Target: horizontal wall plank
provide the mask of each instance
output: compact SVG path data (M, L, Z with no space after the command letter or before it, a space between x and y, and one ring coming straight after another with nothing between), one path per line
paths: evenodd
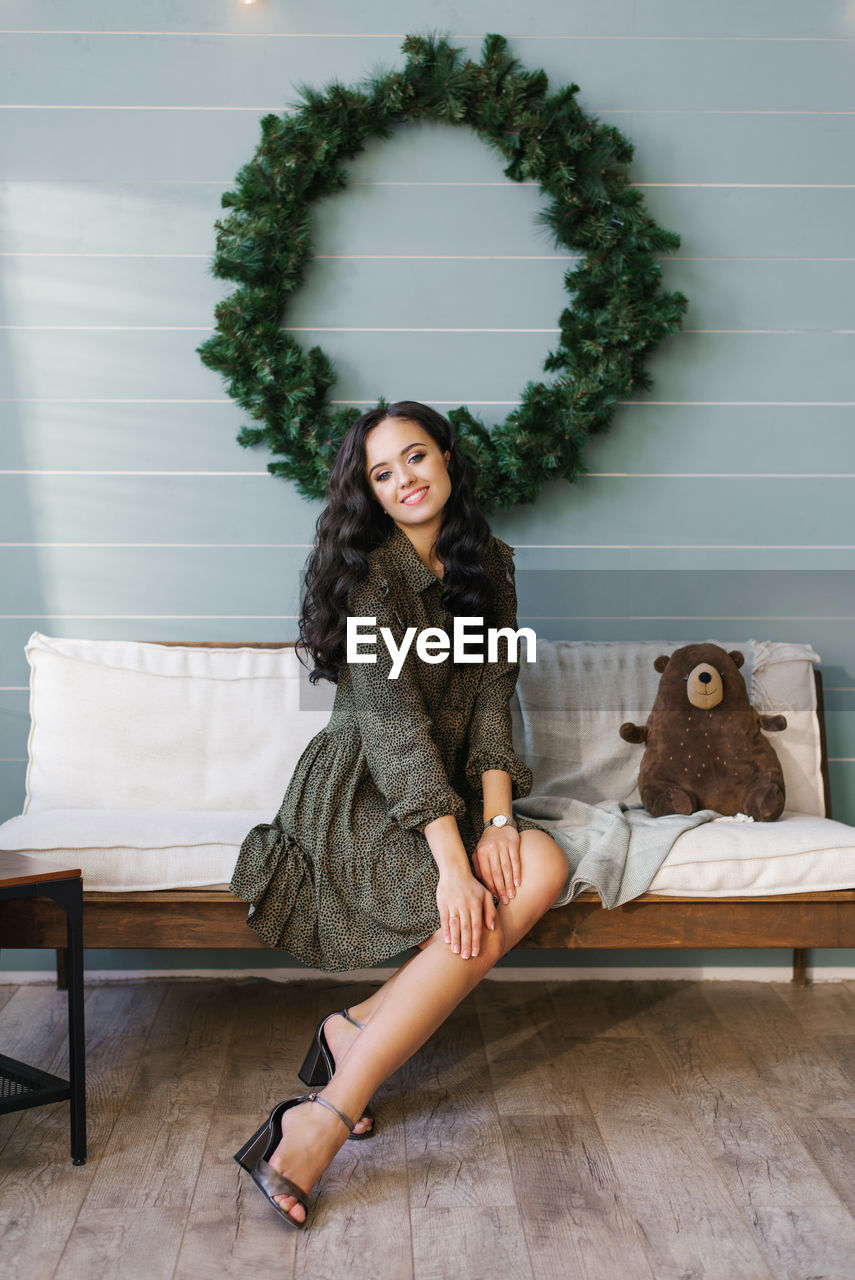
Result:
M559 261L323 260L312 262L302 289L293 299L285 320L289 327L447 327L555 329L570 297L564 287L564 273L576 264ZM51 256L5 259L3 326L214 326L214 305L236 287L232 282L213 280L203 259L88 258ZM752 262L664 261L661 287L683 291L691 302L683 324L691 329L828 331L853 328L851 299L855 291L855 259L850 262ZM531 228L521 228L521 251L531 250ZM449 247L458 242L455 225L448 223Z
M0 132L0 170L6 180L45 180L157 182L211 182L228 190L239 168L251 159L260 136L257 115L250 111L56 110L12 107L2 110L3 128ZM636 147L629 175L634 183L802 184L817 183L838 186L855 183L855 116L840 115L649 112L599 112L601 122L616 126ZM454 180L446 158L430 181ZM491 174L499 161L482 146L482 163ZM467 164L459 166L460 181L473 181L477 176Z
M221 216L220 191L214 184L77 182L70 178L66 182L0 181L0 220L3 226L1 252L197 255L209 261L215 249L215 221ZM660 255L663 265L675 258L853 258L851 228L855 214L855 190L819 188L687 188L645 188L645 204L657 223L679 233L683 242L675 255ZM490 177L495 187L444 187L433 193L443 213L439 220L426 192L388 190L388 206L398 210L402 196L407 200L407 219L382 214L385 202L374 197L369 221L354 238L357 188L314 207L316 217L329 204L325 223L316 230L315 248L318 254L340 250L345 257L370 249L384 255L412 253L420 257L438 253L489 255L503 253L564 255L533 220L544 203L538 192L505 179L498 164ZM385 146L395 154L387 165L385 148L374 149L360 169L360 181L401 180L415 168L415 158L432 148L439 169L444 148L467 136L440 129L414 147L399 148L395 136ZM446 221L455 228L455 239L445 236ZM474 157L492 159L479 144ZM350 208L346 218L337 210Z
M855 212L855 190L816 188L767 189L735 186L731 188L701 187L644 188L645 204L655 221L681 235L681 246L672 257L721 258L853 257L851 228Z
M17 109L2 110L3 128L0 132L0 170L7 179L135 182L212 181L225 190L240 166L251 158L259 138L258 118L251 112L172 112Z
M529 617L560 616L568 620L613 617L717 620L744 620L754 632L759 621L778 617L810 620L828 614L831 599L839 603L836 613L847 616L846 600L853 604L851 622L855 622L855 571L812 568L769 570L765 568L743 569L660 568L656 569L583 569L567 568L516 569L516 583L519 611Z
M114 326L214 326L214 306L234 289L233 283L215 280L209 273L207 260L200 258L124 258L62 256L2 258L3 278L2 325L6 327L103 325Z
M246 615L244 633L252 633L254 619L269 614L295 618L299 608L299 576L309 553L305 548L152 548L83 547L42 549L38 583L22 581L19 559L27 556L16 548L4 548L1 595L4 613L29 614L42 613L97 615ZM279 633L296 638L296 625L288 620L279 623ZM38 628L51 633L49 626Z
M300 574L309 556L308 547L153 547L75 546L39 548L36 574L31 571L33 552L27 548L5 547L0 582L3 614L120 615L245 616L249 623L272 612L293 619L299 611ZM768 619L806 620L800 623L808 631L815 619L829 616L829 600L838 601L836 616L847 617L845 601L855 601L855 570L738 568L575 568L569 555L567 567L516 569L519 614L528 619L579 621L633 619L742 620L754 630ZM296 635L294 624L287 620L280 629Z
M306 541L307 516L318 514L322 505L294 498L294 494L268 474L244 476L42 476L35 488L25 484L22 477L0 476L0 542L23 540L48 543L61 541L166 543L277 544Z
M504 523L510 543L549 544L559 540L570 544L690 546L707 543L716 546L806 546L820 544L849 547L853 546L850 487L854 481L792 478L761 480L756 478L698 479L648 479L641 494L638 479L588 476L568 490L566 482L555 481L547 485L532 508L518 507L508 514ZM829 601L825 613L837 616L855 612L838 601ZM669 551L669 562L676 562L673 553Z
M0 688L0 766L18 763L27 756L27 742L30 724L29 703L29 690L8 690Z
M627 547L729 546L735 549L761 542L767 546L853 546L851 515L855 480L840 479L728 477L696 478L586 476L571 487L565 480L549 482L533 507L517 508L503 516L501 528L510 543ZM61 474L41 476L36 488L23 476L0 476L0 542L66 543L211 544L238 546L305 544L322 503L296 499L291 488L272 476L110 476ZM832 600L824 613L835 616L855 614L852 602ZM40 548L38 562L47 565L52 548Z
M824 701L826 712L843 713L847 716L855 716L855 663L852 663L852 670L849 675L854 682L846 687L831 682L840 678L840 674L827 670L824 666L826 683ZM847 754L839 752L832 752L836 755ZM855 754L852 750L849 754Z
M0 80L4 105L189 106L246 107L279 110L296 99L296 83L359 82L376 67L394 68L404 62L395 37L367 35L357 41L347 34L334 37L247 41L242 35L114 35L107 39L60 33L7 34L0 48ZM537 33L523 43L510 38L510 49L527 67L544 69L553 88L572 82L581 85L580 99L586 110L851 110L851 84L855 67L855 46L849 41L737 41L717 37L642 41L617 35L607 40L578 36L570 44ZM479 58L480 38L458 37L454 42L467 58Z
M6 469L206 471L264 471L271 456L264 446L246 448L237 444L236 434L249 418L232 400L210 404L145 404L52 402L48 401L5 403L0 411L0 456Z
M530 34L623 36L630 33L648 37L677 35L718 36L724 31L735 37L852 37L851 8L847 0L824 0L823 4L805 5L803 0L770 0L745 6L744 0L719 0L713 8L697 0L611 0L606 8L600 0L575 0L571 6L558 0L544 0L533 8L520 7L516 0L467 0L464 12L458 0L432 0L431 27L449 32L502 30ZM136 0L112 0L107 8L101 0L6 0L2 24L9 30L70 30L229 31L252 33L336 32L407 31L424 29L424 0L396 0L391 14L388 0L365 0L356 8L336 0L317 0L310 6L261 5L247 9L231 0L183 0L178 8L172 0L149 0L141 7Z
M829 757L855 761L855 705L853 705L853 695L837 694L833 696L832 705L826 709L826 726ZM844 709L839 703L846 699L850 705Z
M72 175L64 181L0 181L0 217L3 227L2 253L31 252L169 254L200 254L210 257L215 247L214 221L221 216L220 191L215 185L196 186L191 183L163 183L79 182Z
M356 9L337 0L319 0L310 7L264 4L247 9L231 0L183 0L179 8L170 0L148 0L143 8L129 0L112 0L106 12L101 0L13 0L4 16L4 25L10 29L60 29L213 32L237 32L266 34L316 32L401 32L424 29L424 0L397 0L392 13L387 0L365 0ZM634 7L630 0L612 0L606 22L598 0L582 0L568 13L567 7L548 0L534 12L522 11L513 0L468 0L464 14L457 0L434 0L430 19L440 30L493 30L497 22L512 23L514 31L538 31L548 24L550 30L566 29L581 34L633 29Z
M0 821L5 821L21 813L24 805L26 790L26 761L0 761ZM11 953L7 951L2 953L2 968L9 968Z
M717 471L756 473L855 473L855 438L851 407L663 405L641 403L619 406L608 434L591 440L585 450L585 463L591 472L659 473L709 473Z
M832 813L835 820L855 826L855 761L829 763L829 768L832 802Z
M750 474L855 473L855 439L851 408L765 405L669 405L635 402L618 406L608 433L590 440L584 454L589 472L707 474L725 471ZM3 404L0 426L0 456L6 469L97 471L264 471L272 456L263 445L244 449L235 438L247 416L231 400L218 404L107 404L41 401Z
M300 337L304 347L320 345L334 363L338 377L332 398L374 404L381 395L430 403L499 402L484 421L502 420L528 381L540 378L543 361L556 342L556 335L533 333L322 333L311 330ZM195 348L209 335L203 331L8 330L0 340L0 382L10 399L34 394L49 399L225 399L223 379L203 366ZM854 400L851 373L855 336L828 334L713 334L684 332L664 339L648 366L655 386L639 400L734 402L738 401L836 403Z
M734 37L762 37L789 39L800 37L830 37L851 38L853 33L851 7L847 0L827 0L819 6L805 5L798 0L764 0L747 6L742 0L719 0L713 8L699 0L639 0L635 12L635 31L640 34L667 36L677 33L701 38L724 32Z

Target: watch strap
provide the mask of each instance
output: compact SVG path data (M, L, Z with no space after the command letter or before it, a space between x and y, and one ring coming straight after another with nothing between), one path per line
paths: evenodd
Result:
M506 826L510 826L518 830L515 820L512 814L495 814L491 819L484 823L484 830L494 826L498 829L502 829ZM504 817L506 822L500 823L496 823L495 819L499 817Z

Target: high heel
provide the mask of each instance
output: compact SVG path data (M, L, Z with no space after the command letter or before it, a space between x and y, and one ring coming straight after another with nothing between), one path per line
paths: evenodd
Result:
M298 1076L302 1082L312 1088L328 1084L335 1072L336 1066L334 1057L327 1042L324 1027L330 1017L341 1016L362 1030L366 1025L353 1018L345 1008L323 1018L319 1023L307 1054L298 1072ZM351 1140L362 1140L374 1136L376 1129L376 1119L367 1105L364 1111L364 1118L372 1120L372 1128L365 1133L353 1133L349 1135Z
M350 1131L355 1123L333 1104L322 1096L313 1092L278 1104L271 1112L269 1118L235 1154L234 1159L247 1171L275 1211L294 1228L303 1229L307 1226L309 1217L308 1193L269 1164L269 1160L282 1138L282 1123L285 1112L297 1105L307 1101L317 1102L336 1114ZM293 1196L302 1206L306 1215L303 1221L298 1221L286 1210L276 1203L274 1196Z

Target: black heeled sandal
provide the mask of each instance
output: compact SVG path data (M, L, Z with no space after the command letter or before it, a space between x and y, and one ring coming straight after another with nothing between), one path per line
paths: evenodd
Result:
M282 1138L282 1120L286 1111L303 1102L312 1101L321 1104L338 1116L348 1129L352 1130L354 1122L333 1104L322 1096L313 1092L278 1104L272 1111L268 1119L235 1154L234 1159L247 1171L278 1215L296 1229L304 1229L308 1224L310 1212L308 1194L290 1179L281 1174L268 1162ZM303 1206L306 1216L302 1222L293 1218L289 1212L276 1203L273 1197L278 1196L292 1196Z
M324 1030L325 1023L331 1016L341 1016L361 1030L366 1026L351 1016L346 1008L324 1017L318 1025L311 1045L297 1075L302 1082L312 1088L328 1084L336 1069L334 1057L327 1042ZM363 1140L373 1137L376 1131L376 1120L368 1105L364 1110L364 1118L372 1120L372 1128L365 1133L350 1133L350 1140Z

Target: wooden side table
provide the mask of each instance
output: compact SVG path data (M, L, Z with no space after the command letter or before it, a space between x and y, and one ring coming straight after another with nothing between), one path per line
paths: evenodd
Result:
M67 921L69 1072L68 1081L0 1054L0 1114L66 1099L70 1100L71 1157L74 1165L84 1165L86 1157L85 1072L85 1042L83 989L82 880L80 870L15 853L0 851L0 901L28 897L51 898L65 911Z

